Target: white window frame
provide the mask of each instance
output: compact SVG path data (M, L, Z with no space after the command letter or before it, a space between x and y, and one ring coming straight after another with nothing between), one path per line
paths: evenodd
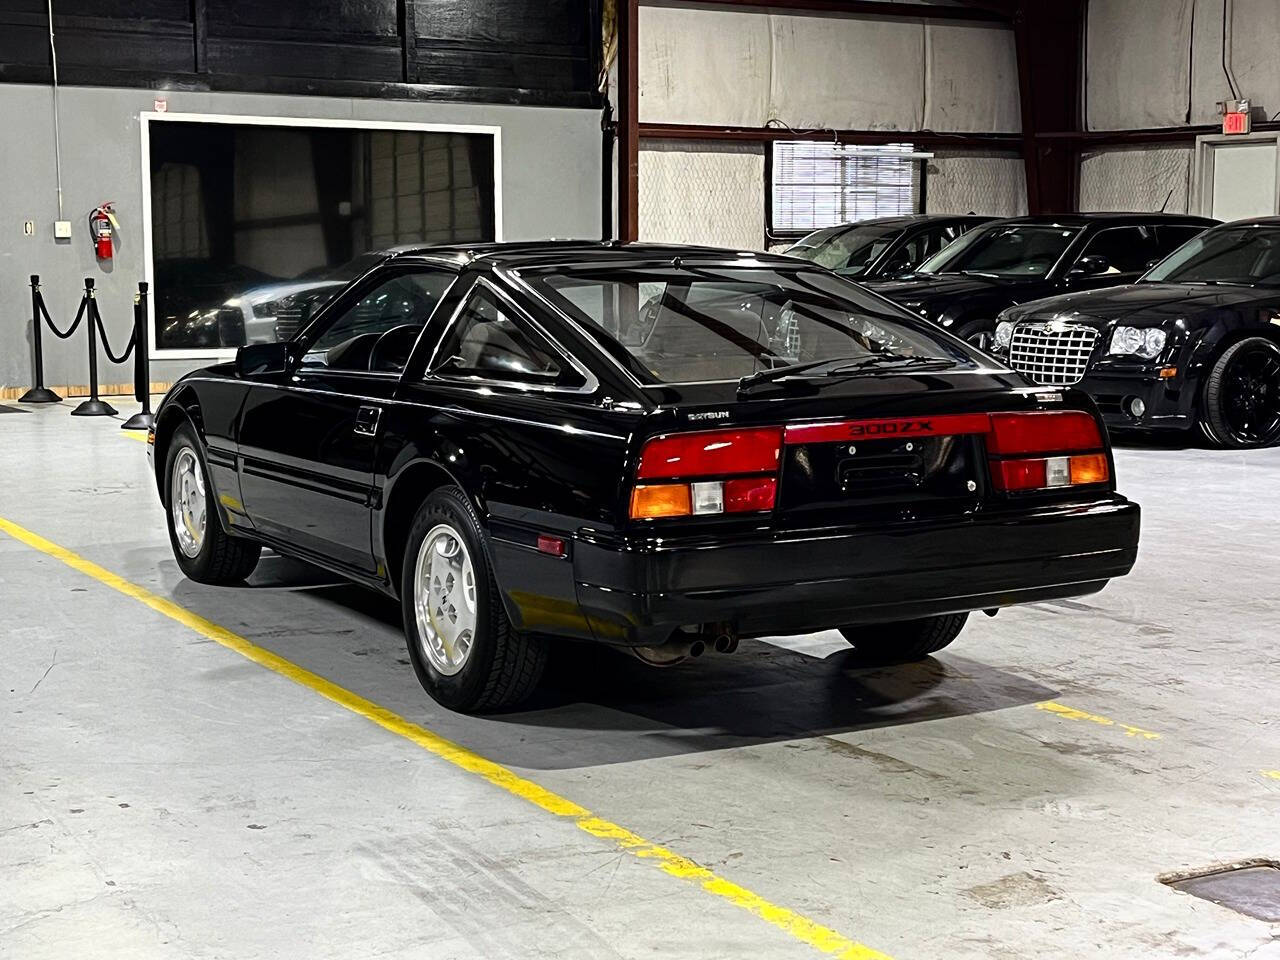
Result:
M494 240L503 241L502 164L501 127L497 125L453 124L422 122L373 121L312 117L288 117L227 114L180 113L145 111L139 114L141 154L144 278L154 295L154 263L152 225L152 188L150 166L150 124L154 122L276 126L280 127L333 128L356 130L383 130L490 135L493 139L493 180ZM236 348L160 348L157 342L155 319L155 299L153 295L148 297L147 333L151 359L160 360L225 360L235 357Z

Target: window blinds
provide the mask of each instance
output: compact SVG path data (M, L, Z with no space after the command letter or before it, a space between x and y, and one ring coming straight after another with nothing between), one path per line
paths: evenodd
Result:
M884 216L916 214L919 200L919 161L910 157L914 147L910 144L893 144L873 147L816 141L778 141L773 144L771 207L771 225L773 234L804 233L827 226Z

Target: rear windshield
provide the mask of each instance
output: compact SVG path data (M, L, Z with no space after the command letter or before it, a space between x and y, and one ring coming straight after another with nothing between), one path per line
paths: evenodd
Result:
M804 258L827 268L854 271L863 271L879 257L903 232L902 227L871 224L864 226L841 226L818 231L807 236L785 251L789 255Z
M836 276L820 270L687 265L621 269L575 269L522 273L539 291L572 317L595 326L616 349L611 350L645 383L682 383L736 379L788 364L873 356L938 359L972 364L972 356L962 345L897 307Z

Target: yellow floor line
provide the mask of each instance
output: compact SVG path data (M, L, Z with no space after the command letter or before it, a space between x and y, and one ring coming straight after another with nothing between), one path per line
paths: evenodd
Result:
M1053 701L1046 701L1034 704L1038 709L1052 713L1063 718L1089 722L1106 726L1113 726L1122 730L1129 736L1150 740L1161 739L1161 734L1138 727L1124 724L1107 717L1090 713Z
M125 430L121 429L120 434L127 438L143 442L147 441L148 435L148 431L130 430Z
M1267 778L1280 781L1280 770L1261 770L1260 773Z
M795 939L826 954L846 960L891 960L888 956L782 906L777 905L674 852L609 821L494 762L253 643L240 636L0 516L1 531L262 666L316 692L335 703L493 785L556 816L572 820L578 828L595 837L612 842L619 850L655 864L659 869L764 920Z

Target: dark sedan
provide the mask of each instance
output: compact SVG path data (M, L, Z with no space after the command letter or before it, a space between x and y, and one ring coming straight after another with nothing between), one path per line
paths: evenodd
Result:
M914 275L899 281L867 283L870 288L986 350L989 345L999 311L1011 306L1067 292L1114 286L1136 280L1150 266L1217 221L1180 215L1110 213L1028 217L997 221L976 228L924 263Z
M1269 446L1280 443L1280 217L1230 223L1201 234L1152 269L1137 283L1102 291L1061 296L1005 311L997 329L995 350L1032 381L1059 386L1077 384L1092 394L1112 427L1145 429L1199 427L1210 440L1225 447Z
M877 218L821 229L806 236L786 250L787 254L809 260L849 278L861 281L894 279L908 275L943 248L975 227L995 218L970 215L923 215Z
M243 346L235 360L190 374L176 383L160 406L150 449L174 554L185 575L206 583L234 584L252 573L263 546L316 563L400 599L410 657L423 687L439 702L464 711L519 703L537 684L552 636L615 644L656 665L735 648L740 638L840 628L861 663L919 660L952 642L973 610L1091 593L1130 570L1136 555L1140 509L1117 493L1107 439L1090 398L1077 391L1035 388L988 356L832 273L793 258L710 249L564 242L407 250L389 256L323 308L292 342Z

